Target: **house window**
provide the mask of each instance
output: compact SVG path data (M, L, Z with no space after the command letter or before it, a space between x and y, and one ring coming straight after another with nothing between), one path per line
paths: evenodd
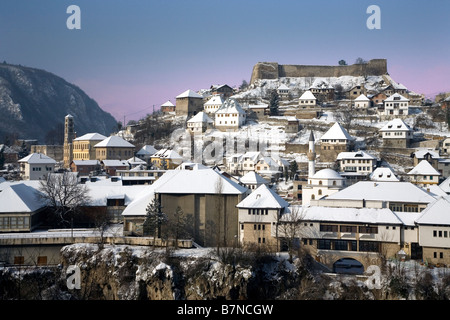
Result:
M15 256L14 259L14 264L23 265L24 263L24 257L22 256Z

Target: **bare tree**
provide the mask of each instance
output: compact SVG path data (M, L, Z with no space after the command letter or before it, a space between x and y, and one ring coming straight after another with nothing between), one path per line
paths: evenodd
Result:
M223 223L224 227L226 224L225 218L225 214L222 214L223 207L222 200L222 195L224 187L223 184L223 180L219 176L216 181L215 186L216 201L215 203L217 215L217 235L216 233L217 239L217 254L219 254L221 239L221 222L222 218L224 219ZM224 245L226 242L226 237L225 228L224 229L224 235L223 233L224 241Z
M335 120L343 125L344 128L348 131L350 130L352 123L355 118L355 110L351 107L344 107L337 110L334 114Z
M304 217L305 215L302 207L296 206L290 207L290 212L284 214L278 218L277 229L277 237L281 237L284 238L288 247L289 255L289 261L292 261L295 249L299 249L296 246L301 236L301 229L303 225Z
M78 184L78 179L76 175L69 172L63 172L65 173L49 174L47 180L41 180L39 188L39 196L51 209L56 219L56 223L65 226L71 225L75 216L80 212L80 208L90 202L90 199L87 187L84 185Z

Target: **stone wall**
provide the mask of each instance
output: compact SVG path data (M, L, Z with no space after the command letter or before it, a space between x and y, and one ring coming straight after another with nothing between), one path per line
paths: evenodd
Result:
M379 75L387 74L387 59L372 59L366 64L356 64L345 66L324 66L302 65L280 65L276 62L258 62L253 68L251 79L251 83L253 83L258 79L277 79L280 77L338 77L347 75L352 76Z

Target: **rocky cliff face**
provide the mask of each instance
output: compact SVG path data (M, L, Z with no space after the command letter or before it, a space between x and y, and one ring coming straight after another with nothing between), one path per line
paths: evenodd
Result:
M6 134L17 134L17 138L30 139L38 139L41 144L45 143L44 138L47 132L58 125L64 123L64 118L68 113L74 116L75 129L78 136L90 132L97 132L108 136L115 129L117 121L111 115L100 108L97 103L85 94L81 89L59 77L45 71L16 65L0 64L0 139Z

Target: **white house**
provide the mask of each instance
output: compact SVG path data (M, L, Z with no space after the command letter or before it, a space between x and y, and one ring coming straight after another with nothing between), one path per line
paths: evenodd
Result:
M143 160L148 162L151 156L155 154L158 151L151 145L144 145L136 154L136 156Z
M277 92L280 98L285 99L289 97L289 93L290 91L289 87L284 84L282 84L277 88Z
M354 100L354 106L357 108L362 109L366 109L368 108L370 103L370 99L366 96L363 93Z
M387 147L392 147L405 148L409 147L410 142L413 138L413 130L401 119L397 118L390 121L379 130L382 136L383 141L383 145Z
M222 95L213 95L204 105L204 111L209 114L214 114L217 110L221 109L220 108L223 104L225 100Z
M275 249L276 243L276 228L278 220L290 205L275 192L266 185L263 184L255 190L243 200L237 204L239 219L239 235L240 243L245 245L250 243L271 246Z
M409 111L409 99L408 99L401 95L397 93L395 93L389 97L384 100L384 114L388 116L408 115Z
M439 184L439 177L442 175L426 160L422 160L411 170L407 174L409 181L422 187L425 187L430 185Z
M216 111L215 116L215 127L222 131L232 130L236 130L240 128L246 121L246 114L245 112L237 101L233 99L227 99L220 108Z
M302 108L315 108L317 105L317 99L314 95L310 90L307 90L300 96L299 101L299 107Z
M377 158L370 154L361 150L356 152L343 152L339 153L336 159L339 165L339 169L341 176L347 178L348 182L355 182L366 178L372 173L376 166L377 162Z
M201 133L202 133L209 129L213 127L214 121L204 112L200 112L187 121L187 130L194 134Z
M54 172L56 161L53 159L41 153L33 153L17 161L20 163L20 174L23 180L42 180L47 178L50 173Z

